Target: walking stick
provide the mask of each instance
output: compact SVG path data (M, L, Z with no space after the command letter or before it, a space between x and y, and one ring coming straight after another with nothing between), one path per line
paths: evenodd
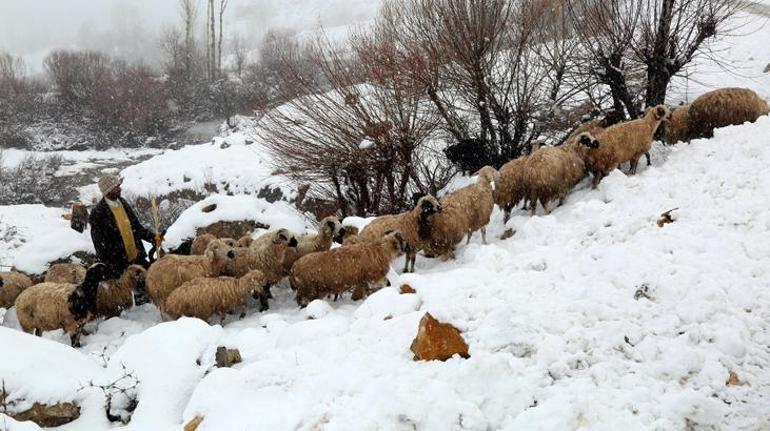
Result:
M151 199L151 214L154 226L155 232L155 236L154 240L155 242L154 247L156 250L158 258L163 257L164 253L162 249L162 243L164 239L160 232L160 222L156 198L154 195Z

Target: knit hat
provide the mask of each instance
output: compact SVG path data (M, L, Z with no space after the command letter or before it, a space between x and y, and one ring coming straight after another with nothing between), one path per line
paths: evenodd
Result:
M99 178L98 185L99 189L103 196L105 196L111 191L121 184L122 180L118 176L112 175L107 175Z

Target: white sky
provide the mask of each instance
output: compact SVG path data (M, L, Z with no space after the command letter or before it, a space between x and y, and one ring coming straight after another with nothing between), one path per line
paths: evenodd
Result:
M179 24L178 0L0 0L0 50L24 57L29 70L41 71L43 58L52 50L63 48L83 48L100 50L130 58L143 58L150 62L157 60L159 54L158 41L162 28ZM272 27L293 29L299 31L316 28L320 25L330 28L366 21L374 17L382 0L229 0L226 17L225 34L237 32L255 44L266 30ZM199 14L201 22L205 13L205 2L199 0Z

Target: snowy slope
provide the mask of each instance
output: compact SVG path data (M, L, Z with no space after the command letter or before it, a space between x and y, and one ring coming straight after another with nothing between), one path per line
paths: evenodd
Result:
M383 289L362 302L313 303L307 310L298 310L287 288L278 286L269 312L251 311L244 320L227 319L223 328L188 319L160 324L157 311L149 304L94 326L77 359L62 355L62 367L86 360L100 361L92 352L104 352L111 360L90 377L109 379L123 362L140 376L139 405L129 429L178 429L197 414L206 417L198 430L257 430L490 429L591 430L692 429L757 430L768 424L770 317L770 179L761 173L770 161L770 117L756 123L717 130L715 138L669 148L655 147L654 165L629 178L617 170L592 191L585 182L551 215L530 218L521 211L508 222L517 234L501 242L501 213L495 212L490 228L491 244L483 245L478 237L469 245L460 247L456 261L442 262L418 257L417 274L394 275L396 283L407 282L417 290L417 295L397 295L394 288ZM427 363L412 361L409 345L425 311L460 328L470 347L471 358ZM71 385L54 386L25 372L12 373L11 384L48 398L54 390L71 400ZM213 351L217 345L239 348L245 361L231 369L212 369ZM87 398L81 418L66 429L97 429L103 414L94 400ZM0 354L0 375L8 376L25 357ZM677 207L675 222L660 228L654 223L662 211ZM0 330L0 346L21 345L17 331ZM24 348L44 354L44 345L23 342ZM44 338L67 342L61 332L50 332ZM741 385L726 385L730 371L736 373ZM18 328L11 310L4 326ZM646 297L634 294L646 284Z

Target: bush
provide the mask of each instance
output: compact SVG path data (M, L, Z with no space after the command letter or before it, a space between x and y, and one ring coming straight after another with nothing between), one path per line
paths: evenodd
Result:
M49 205L59 203L74 197L75 190L55 175L62 163L62 156L48 156L40 157L32 155L26 156L17 166L8 169L2 167L2 153L0 153L0 205L12 205L38 203Z

